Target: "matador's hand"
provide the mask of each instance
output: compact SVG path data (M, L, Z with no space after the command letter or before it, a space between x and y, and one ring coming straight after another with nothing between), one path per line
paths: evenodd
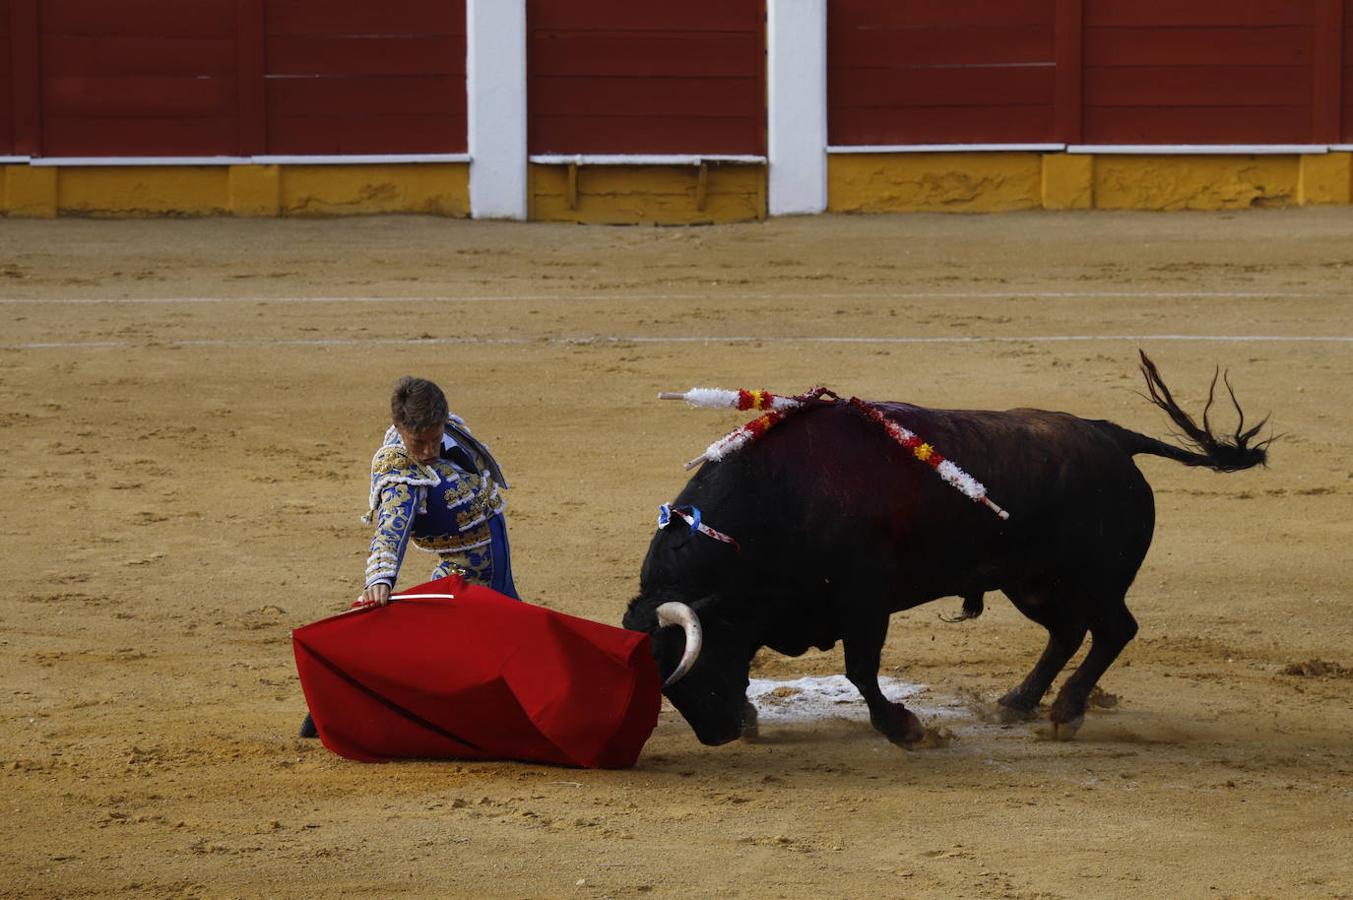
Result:
M388 604L391 593L391 586L382 582L378 582L366 588L358 602L362 605L368 605L383 606Z

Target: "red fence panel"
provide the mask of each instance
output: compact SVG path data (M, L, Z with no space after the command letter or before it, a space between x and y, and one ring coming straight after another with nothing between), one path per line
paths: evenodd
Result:
M528 145L531 153L664 153L765 154L765 0L692 0L677 4L632 0L528 0Z
M926 143L982 143L1049 142L1056 141L1055 98L1057 93L1055 43L1056 0L903 0L886 3L875 0L833 0L828 5L828 87L829 143L833 145L896 145Z
M14 132L14 83L12 73L13 65L11 47L11 39L10 4L9 0L0 0L0 155L10 155L15 153Z
M1048 142L1109 144L1353 142L1353 0L832 0L828 5L829 141L832 145ZM128 156L464 152L467 147L464 0L0 0L0 154ZM529 147L532 153L765 153L765 0L528 0Z
M41 90L42 153L47 156L224 155L237 154L238 82L236 59L236 0L196 0L192 5L168 0L46 0L40 5L38 26Z
M1335 86L1340 96L1334 102L1341 120L1337 125L1337 132L1341 135L1340 140L1345 143L1353 143L1353 0L1344 0L1341 10L1342 20L1340 51L1337 68L1342 76Z
M462 153L467 149L465 0L400 0L384 4L361 0L268 0L265 10L267 151L272 154Z
M1248 0L1243 4L1216 0L1085 0L1085 78L1084 141L1093 144L1316 143L1316 91L1317 5L1324 0Z

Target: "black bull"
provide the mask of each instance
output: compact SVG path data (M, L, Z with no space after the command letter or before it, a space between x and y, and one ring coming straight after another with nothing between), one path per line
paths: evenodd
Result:
M924 735L916 716L883 696L877 680L890 614L945 596L962 596L966 615L980 613L983 592L1001 590L1021 612L1050 633L1046 649L1026 678L997 701L1009 718L1033 716L1049 686L1090 633L1093 645L1082 663L1062 686L1049 713L1059 737L1070 737L1080 725L1091 689L1138 630L1124 599L1153 538L1153 492L1132 458L1143 453L1224 472L1265 463L1267 441L1250 445L1260 426L1223 438L1213 434L1205 411L1201 427L1179 408L1145 354L1141 363L1152 398L1182 431L1190 448L1170 445L1106 421L1026 408L999 412L927 409L894 402L874 405L979 479L1011 517L1005 522L948 485L859 411L843 403L812 404L725 460L703 465L674 503L701 509L706 522L740 542L737 549L681 526L680 519L654 536L641 572L640 592L625 611L624 627L651 632L660 669L669 674L665 693L705 744L721 744L740 736L756 712L745 699L751 658L763 646L791 656L843 642L846 674L867 702L873 725L891 740L904 744Z

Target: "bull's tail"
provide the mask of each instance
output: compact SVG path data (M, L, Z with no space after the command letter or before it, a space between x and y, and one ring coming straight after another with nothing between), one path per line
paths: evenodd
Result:
M1126 429L1119 429L1120 439L1131 454L1143 453L1164 457L1187 465L1205 467L1224 472L1243 470L1267 463L1267 447L1274 440L1273 436L1251 443L1268 421L1267 417L1246 430L1244 414L1225 374L1215 372L1200 424L1180 408L1162 379L1154 362L1143 352L1139 350L1142 372L1145 378L1150 401L1166 412L1182 433L1180 437L1186 446L1175 446ZM1222 378L1238 417L1238 423L1232 437L1218 436L1213 432L1209 419L1218 377Z

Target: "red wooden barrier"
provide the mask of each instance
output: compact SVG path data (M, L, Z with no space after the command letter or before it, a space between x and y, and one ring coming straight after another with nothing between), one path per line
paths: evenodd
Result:
M0 155L10 155L15 153L14 144L14 81L12 75L10 0L0 0Z
M401 0L397 3L375 3L368 0L267 0L265 13L267 148L271 154L316 154L464 152L468 146L466 124L466 36L464 0Z
M1326 0L1248 0L1243 4L1212 0L1085 0L1084 75L1084 141L1094 144L1312 143L1320 140L1316 131L1328 131L1328 122L1318 130L1316 90L1317 10Z
M1342 7L1342 41L1340 45L1339 67L1343 78L1336 82L1336 90L1341 98L1333 103L1339 109L1340 121L1337 129L1342 142L1353 143L1353 0L1345 0Z
M1054 23L1057 0L906 0L885 3L878 0L832 0L828 5L828 71L829 143L833 145L886 145L928 143L1051 142L1057 140L1054 102L1057 91Z
M1353 143L1353 0L832 0L828 5L829 142L836 145L994 142L1143 143ZM465 0L12 0L0 0L0 154L129 156L463 152L466 148ZM765 0L693 0L680 4L627 0L528 0L529 146L533 153L765 153Z
M528 145L531 153L684 153L761 154L765 153L765 91L764 0L690 0L677 4L623 0L528 0Z
M45 0L40 4L39 37L42 154L52 156L156 155L205 155L237 153L238 76L236 61L236 0L196 0L191 4L165 0Z
M35 155L41 150L40 126L40 79L37 35L38 31L38 0L9 0L10 61L11 97L11 140L14 153L24 155Z
M354 0L193 0L0 0L0 152L52 156L213 156L222 155L464 152L466 148L465 47L465 0L406 0L380 4Z

